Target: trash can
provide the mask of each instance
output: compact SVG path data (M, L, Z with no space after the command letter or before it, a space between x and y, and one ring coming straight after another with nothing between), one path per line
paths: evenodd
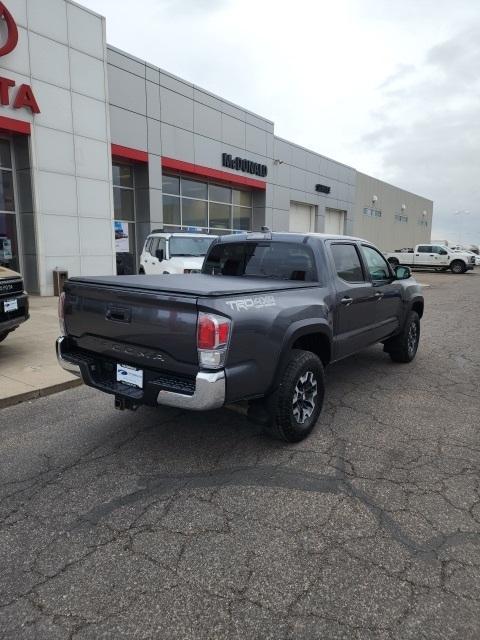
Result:
M63 287L65 282L68 278L68 271L61 270L57 268L53 270L54 296L59 297L61 292L63 291Z

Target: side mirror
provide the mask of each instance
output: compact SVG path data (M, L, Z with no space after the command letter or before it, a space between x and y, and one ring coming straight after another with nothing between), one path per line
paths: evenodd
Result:
M442 250L439 251L439 254L442 255L448 255L448 252L447 251L442 249Z
M164 250L162 249L157 249L155 255L159 262L162 262L164 259Z
M396 266L394 270L395 276L397 280L403 280L408 279L412 276L410 267L404 266Z

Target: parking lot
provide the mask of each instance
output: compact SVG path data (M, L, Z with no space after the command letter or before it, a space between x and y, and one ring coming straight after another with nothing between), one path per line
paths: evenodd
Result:
M426 309L418 358L410 365L393 364L378 346L329 368L326 408L312 437L295 446L269 440L240 413L227 410L198 415L167 409L141 409L136 413L114 412L112 398L83 387L0 411L0 637L12 639L95 639L99 638L234 639L476 639L480 636L480 271L464 275L416 273L417 280L430 286L425 289Z

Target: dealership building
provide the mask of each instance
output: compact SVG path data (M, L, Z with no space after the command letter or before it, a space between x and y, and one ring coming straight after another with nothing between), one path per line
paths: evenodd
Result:
M353 168L276 136L273 122L106 44L106 19L75 3L65 0L7 0L0 7L0 262L22 272L30 293L53 294L53 271L59 269L74 275L101 275L137 271L139 256L145 238L152 229L206 231L217 234L259 229L264 225L275 231L323 232L361 236L372 241L385 251L430 240L433 202L366 175Z

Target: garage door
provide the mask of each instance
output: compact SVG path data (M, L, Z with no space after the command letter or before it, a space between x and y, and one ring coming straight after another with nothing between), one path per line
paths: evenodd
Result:
M337 235L344 235L346 211L342 210L334 209L330 208L326 208L325 223L325 233Z
M294 202L290 202L289 232L306 233L315 231L315 207L310 205Z

